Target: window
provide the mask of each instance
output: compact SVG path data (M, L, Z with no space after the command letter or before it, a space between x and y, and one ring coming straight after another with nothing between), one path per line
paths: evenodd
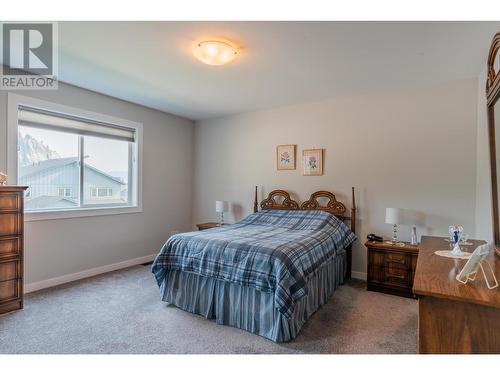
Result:
M120 209L139 206L139 173L138 169L139 133L142 125L125 120L103 121L98 117L108 119L108 116L93 114L87 117L81 115L83 111L23 97L16 95L11 97L27 99L16 103L15 109L16 117L15 126L10 122L11 106L9 93L9 140L16 140L11 134L14 127L18 146L16 158L17 184L30 186L25 195L25 212L30 213L43 212L86 211L92 208L97 215L105 212L101 209ZM20 104L27 101L35 101L37 105ZM48 103L43 110L39 103ZM55 110L50 107L61 107L63 111ZM136 212L128 210L115 212Z
M63 188L58 188L58 193L59 197L71 197L71 188L65 187L61 187Z
M112 197L113 195L113 189L111 188L91 188L91 197L95 199L98 198L108 197Z
M128 188L130 176L130 143L118 140L91 136L85 136L85 162L89 167L86 171L86 177L84 181L84 204L89 205L100 205L104 202L111 203L127 202L131 199ZM104 171L108 176L101 175L99 171ZM89 186L91 194L89 195Z
M68 199L71 195L66 195L66 189L70 190L74 185L74 191L78 193L78 184L79 167L78 163L79 149L79 139L78 135L46 129L42 129L18 125L18 150L17 154L18 164L18 184L29 186L30 194L25 200L25 212L33 211L78 208L79 204L79 195Z

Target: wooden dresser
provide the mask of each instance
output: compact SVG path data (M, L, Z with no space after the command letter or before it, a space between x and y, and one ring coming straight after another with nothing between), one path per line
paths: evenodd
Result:
M486 286L482 273L477 274L475 281L470 281L465 285L458 282L455 278L467 261L464 260L442 257L433 253L438 250L450 250L449 244L444 237L423 236L418 258L413 289L414 293L419 297L419 353L451 354L456 353L495 353L500 354L500 289L489 290ZM496 278L500 280L500 258L492 251L487 260L492 265ZM462 250L470 252L485 241L469 240L473 244L469 246L462 246Z
M367 248L367 262L368 266L367 285L367 290L393 294L408 297L414 297L412 290L415 269L419 250L418 246L407 243L404 246L396 245L386 242L368 241L364 244Z
M24 225L23 212L24 190L28 187L18 186L0 186L0 314L23 308L23 229Z

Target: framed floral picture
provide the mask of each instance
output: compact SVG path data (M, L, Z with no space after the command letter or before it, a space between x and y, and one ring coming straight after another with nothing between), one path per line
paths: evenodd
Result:
M323 175L323 149L308 149L303 151L303 176L319 176Z
M276 147L277 167L278 170L293 170L296 168L295 157L295 151L296 145L279 145Z

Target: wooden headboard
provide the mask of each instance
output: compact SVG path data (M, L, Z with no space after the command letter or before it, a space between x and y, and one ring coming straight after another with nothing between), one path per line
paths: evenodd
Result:
M345 205L336 199L336 196L332 193L328 191L317 191L311 194L310 199L300 204L291 198L289 193L284 190L274 190L270 192L267 198L261 201L260 206L261 210L319 210L328 212L336 216L341 220L350 222L350 230L355 233L356 225L356 210L354 188L352 186L352 206L350 212L350 216L346 216L347 209ZM258 187L256 185L255 189L254 212L257 212L259 207L257 195L257 191ZM322 198L326 199L326 204L323 205L317 200Z
M346 216L347 209L345 205L337 200L334 194L328 191L317 191L311 194L310 199L300 204L291 198L289 193L284 190L274 190L269 193L268 197L260 202L260 208L263 210L319 210L328 212L334 215L341 220L350 222L350 230L355 233L356 227L356 209L354 187L352 187L352 206L350 210L350 216ZM351 278L352 252L352 244L346 249L347 255L347 278ZM258 186L255 187L254 209L254 213L258 211ZM317 199L322 198L327 199L326 204L322 205Z
M260 204L261 210L299 210L299 204L295 201L291 199L289 193L284 190L275 190L268 194L267 198L263 200ZM280 200L276 200L277 197L282 197L282 202L280 198Z

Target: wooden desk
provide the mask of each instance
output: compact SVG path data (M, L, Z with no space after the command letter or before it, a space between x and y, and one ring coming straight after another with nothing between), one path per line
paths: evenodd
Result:
M419 298L419 353L500 353L500 289L488 290L482 274L478 274L476 280L465 285L458 282L455 278L467 260L442 257L433 253L438 250L447 250L451 247L444 237L423 236L418 257L413 287L413 291ZM500 258L492 251L487 260L492 266L496 276L500 281ZM473 245L462 247L463 250L471 252L485 241L469 240Z

